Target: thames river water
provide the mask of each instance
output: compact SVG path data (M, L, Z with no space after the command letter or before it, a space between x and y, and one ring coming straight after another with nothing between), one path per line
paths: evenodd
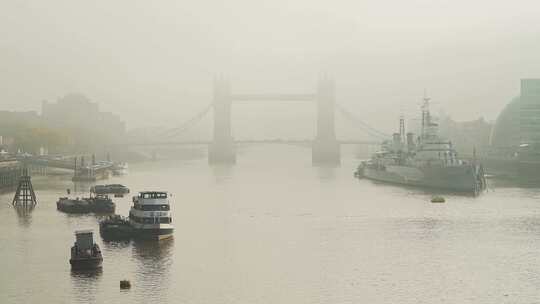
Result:
M30 214L17 213L10 205L13 192L0 194L0 303L325 303L540 303L540 188L521 188L511 185L499 186L493 182L489 191L478 197L445 194L446 204L430 204L431 192L353 179L353 170L357 164L352 151L344 149L342 164L336 168L318 168L311 165L311 150L299 147L263 145L242 148L237 165L230 167L210 167L205 159L185 161L158 161L130 165L130 175L109 179L106 183L123 183L134 192L145 190L166 190L172 193L174 240L160 242L104 243L98 233L98 217L91 215L67 215L56 211L55 201L68 189L75 187L68 177L33 177L39 204ZM72 273L68 261L75 230L92 228L104 255L103 271L96 273ZM131 202L130 196L115 200L118 213L127 215ZM132 284L131 290L119 291L119 282L128 278ZM81 193L90 186L78 184L75 190Z

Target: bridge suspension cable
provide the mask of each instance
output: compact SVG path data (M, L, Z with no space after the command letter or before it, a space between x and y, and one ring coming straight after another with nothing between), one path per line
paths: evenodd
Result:
M202 120L213 108L213 103L210 103L195 115L178 126L161 132L161 133L155 135L154 138L172 138L177 136L189 130ZM360 118L340 104L336 104L336 109L341 113L343 117L361 127L365 132L374 137L382 140L387 139L391 137L390 135L376 129L371 126L360 119Z
M209 103L206 107L191 118L187 120L178 126L177 127L166 130L160 134L157 138L169 138L177 136L187 131L202 120L213 108L213 103Z
M391 137L390 135L380 131L372 127L368 124L363 121L359 118L353 113L341 105L340 104L336 104L336 108L343 116L344 117L350 121L355 123L361 126L362 129L372 136L381 139L387 139Z

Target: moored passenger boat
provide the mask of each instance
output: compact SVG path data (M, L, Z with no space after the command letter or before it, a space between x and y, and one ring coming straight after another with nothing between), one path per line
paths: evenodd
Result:
M146 191L138 193L138 196L133 197L133 205L130 210L129 215L129 221L133 229L133 237L136 238L153 239L160 240L172 237L173 232L172 219L170 209L169 196L167 192L159 191Z

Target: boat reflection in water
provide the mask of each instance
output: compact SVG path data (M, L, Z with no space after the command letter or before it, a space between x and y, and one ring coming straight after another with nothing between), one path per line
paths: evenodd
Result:
M14 206L14 208L17 214L20 226L28 228L31 225L32 221L32 211L34 210L34 206L32 205L30 206Z
M136 239L133 241L132 254L136 263L135 274L134 287L138 290L142 290L146 292L150 290L154 291L144 296L149 303L153 302L166 303L168 296L167 292L171 287L171 274L174 256L174 239L171 238L160 242L153 240L146 240Z
M96 295L99 289L100 284L102 277L103 271L101 267L96 269L71 269L71 282L72 286L71 290L72 292L72 296L76 301L78 303L96 303L100 302L96 299Z

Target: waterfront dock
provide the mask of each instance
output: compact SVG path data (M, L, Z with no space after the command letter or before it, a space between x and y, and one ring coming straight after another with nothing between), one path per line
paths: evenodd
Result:
M17 160L11 159L6 159L4 160L0 160L0 189L4 189L11 188L16 186L22 173L20 164Z

